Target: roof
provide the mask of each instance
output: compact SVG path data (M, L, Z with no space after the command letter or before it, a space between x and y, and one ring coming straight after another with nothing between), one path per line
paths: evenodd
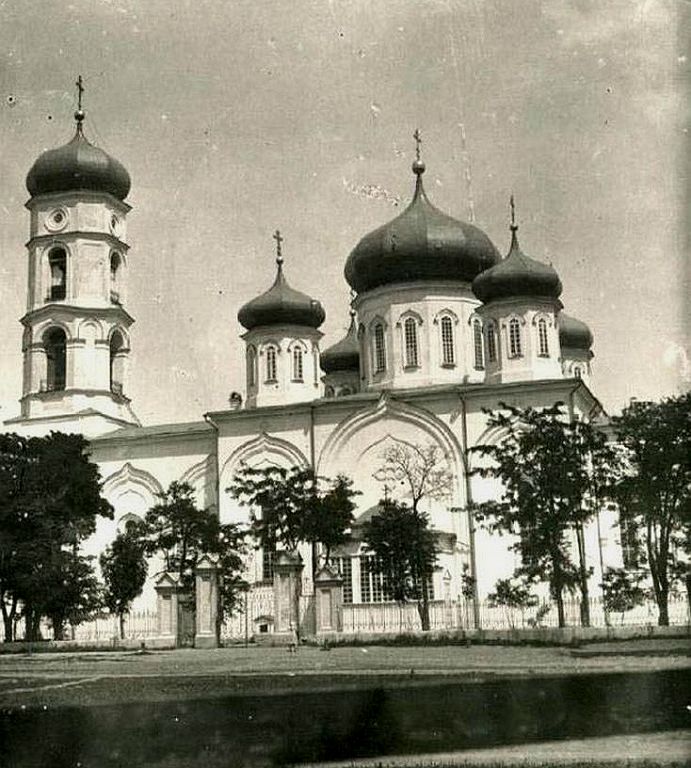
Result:
M474 225L456 220L439 210L429 201L422 183L424 163L417 162L412 165L416 178L415 190L411 203L398 217L364 236L350 254L345 266L345 278L355 291L362 292L384 285L423 280L456 280L470 282L481 272L496 264L500 258L498 251L487 235Z
M511 225L512 236L510 249L505 259L498 264L483 272L473 280L472 289L477 298L486 303L499 299L523 296L552 299L558 299L562 291L562 284L556 271L552 266L526 256L521 250L517 236L517 226Z
M49 193L85 190L108 193L121 200L126 198L130 190L131 182L129 174L122 164L103 150L90 143L84 136L81 123L78 121L76 133L71 141L61 147L44 152L33 164L26 178L26 186L32 196Z
M357 326L354 312L351 312L351 318L350 325L346 334L342 339L321 353L320 358L320 366L325 373L330 373L338 371L350 370L359 371L359 345L357 337Z
M238 312L238 320L248 331L260 326L283 325L296 325L317 328L324 322L325 312L321 304L309 296L292 288L288 283L285 277L282 266L282 260L277 260L278 265L276 277L273 284L269 290L244 305Z
M215 428L205 421L164 424L144 427L127 426L91 439L91 442L100 442L114 440L121 440L146 439L213 432Z

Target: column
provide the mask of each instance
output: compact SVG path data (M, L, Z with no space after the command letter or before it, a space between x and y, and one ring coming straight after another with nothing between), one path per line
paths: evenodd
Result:
M206 555L197 563L195 570L196 615L195 638L194 644L195 648L215 648L219 646L217 629L219 596L218 587L218 568L216 560Z

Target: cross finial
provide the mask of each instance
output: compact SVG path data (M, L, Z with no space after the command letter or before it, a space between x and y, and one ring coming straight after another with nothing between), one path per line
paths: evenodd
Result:
M75 84L77 88L78 92L78 108L81 112L82 108L82 96L84 91L83 80L81 74L79 74L77 80Z
M273 235L273 238L276 242L276 261L279 266L283 263L282 250L282 243L284 239L281 234L277 228Z
M413 137L416 143L416 160L420 161L421 149L422 140L421 133L417 127L414 132Z
M515 232L518 228L516 224L515 207L515 202L513 192L510 197L511 224L510 229Z

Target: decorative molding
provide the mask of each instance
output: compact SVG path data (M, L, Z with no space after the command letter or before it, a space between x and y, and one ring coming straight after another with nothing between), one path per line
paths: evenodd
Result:
M224 485L234 473L239 465L258 455L265 457L276 457L289 466L309 467L309 463L303 453L293 444L283 439L270 436L266 431L262 431L257 437L244 443L235 449L225 461L220 472Z
M127 490L133 488L144 489L153 499L158 494L163 493L163 488L157 479L147 471L133 467L128 461L119 470L108 477L104 482L102 488L103 495L110 499L117 498L116 493L121 490Z

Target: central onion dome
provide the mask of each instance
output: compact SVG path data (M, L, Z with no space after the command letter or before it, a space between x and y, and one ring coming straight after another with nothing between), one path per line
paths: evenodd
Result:
M292 288L288 283L283 272L283 261L280 244L282 240L278 231L275 236L278 246L276 262L277 266L277 273L273 284L269 290L242 306L238 313L238 321L248 330L263 326L286 325L293 325L317 328L325 321L325 312L321 304L307 295Z
M500 258L498 251L485 233L474 225L459 221L443 213L430 202L423 188L422 177L425 170L425 164L417 158L411 167L417 178L412 202L398 217L363 237L350 254L345 265L345 278L352 288L359 293L394 283L436 280L452 280L470 282L480 273L497 263Z
M559 340L562 349L576 349L589 351L593 343L593 335L589 327L583 322L560 311L558 318Z
M495 266L483 272L473 280L472 289L476 297L485 303L500 299L511 298L522 296L557 300L562 292L562 285L558 275L553 267L526 256L522 251L518 242L517 233L518 228L514 222L511 226L512 236L510 250L505 259Z
M359 345L357 337L357 328L355 320L355 312L351 310L351 318L350 325L346 334L342 339L324 351L320 356L320 366L326 374L341 371L359 371Z
M76 133L72 140L63 146L45 152L35 161L26 178L26 185L31 196L44 194L86 190L107 193L121 200L126 198L130 190L131 182L128 172L120 162L89 142L84 136L82 124L86 114L81 110L77 110L74 115L77 122Z

